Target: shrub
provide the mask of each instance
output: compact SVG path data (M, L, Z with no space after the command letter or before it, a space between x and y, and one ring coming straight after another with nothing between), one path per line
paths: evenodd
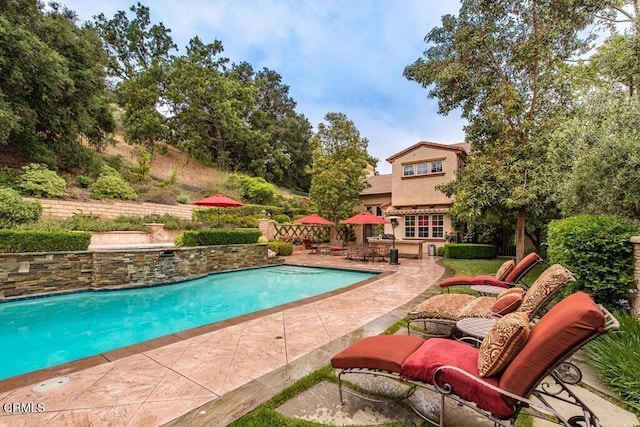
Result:
M633 245L629 240L635 230L633 224L625 219L607 215L582 215L550 222L548 228L548 257L550 263L560 263L573 273L577 281L565 287L564 295L580 289L588 293L598 302L612 308L620 308L630 297L630 288L635 287L633 273L634 266Z
M275 193L275 187L262 178L258 177L256 178L245 175L237 174L231 174L226 182L225 186L230 189L239 191L244 199L257 204L263 204L273 200Z
M174 243L178 246L205 246L220 245L243 244L253 244L257 243L258 239L261 235L261 231L252 231L244 230L240 231L213 229L215 230L185 231Z
M188 194L182 193L176 197L178 203L183 204L189 204L190 199Z
M116 170L104 164L102 172L91 189L91 197L95 199L111 198L115 199L132 200L136 198L137 194L133 189L122 177Z
M291 243L278 241L276 240L271 240L268 244L269 249L275 253L280 256L288 256L292 255L293 251L293 244Z
M43 212L40 203L27 201L23 200L19 193L13 189L5 188L0 188L0 228L12 228L24 223L34 222L38 220Z
M257 243L262 244L267 244L268 242L268 241L267 237L263 236L260 236L258 239Z
M80 187L85 188L89 188L94 181L94 179L89 176L83 175L79 175L77 178L78 183Z
M491 245L483 244L459 243L461 244L447 244L444 248L444 254L446 258L469 259L491 259L495 258L496 251L495 247Z
M75 251L86 251L90 243L91 234L87 232L42 231L38 230L0 230L0 252L9 253L36 252Z
M31 164L23 166L21 175L19 176L18 187L24 194L39 197L47 197L51 198L62 197L65 195L66 187L66 181L55 172L48 169L44 166L39 164L31 163Z
M640 365L640 320L634 314L617 312L614 314L620 323L620 330L603 335L586 346L583 350L589 361L605 384L618 393L628 405L632 407L635 413L640 415L640 391L637 370Z
M291 218L287 215L283 214L277 214L272 217L273 221L274 221L277 223L282 224L291 222Z

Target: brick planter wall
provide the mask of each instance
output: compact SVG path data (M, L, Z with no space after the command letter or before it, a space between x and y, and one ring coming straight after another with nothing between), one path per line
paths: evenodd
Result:
M275 264L283 261L276 258L267 258L267 245L230 245L163 249L140 249L101 251L38 253L0 254L0 300L39 294L47 294L87 289L122 288L169 283L201 277L210 273Z

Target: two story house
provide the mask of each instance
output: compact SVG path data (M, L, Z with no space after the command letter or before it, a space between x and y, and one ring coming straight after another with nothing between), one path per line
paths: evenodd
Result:
M392 174L369 176L368 181L371 186L360 193L359 202L360 208L387 218L396 216L397 224L394 230L390 225L385 226L385 233L395 233L397 243L405 242L424 246L432 244L436 247L445 245L445 236L452 231L451 222L448 212L453 200L435 188L439 185L454 180L458 170L464 167L469 147L469 143L460 143L448 145L422 141L397 153L386 159L392 166ZM372 227L365 227L363 231L363 240L373 237ZM420 252L427 250L423 247Z

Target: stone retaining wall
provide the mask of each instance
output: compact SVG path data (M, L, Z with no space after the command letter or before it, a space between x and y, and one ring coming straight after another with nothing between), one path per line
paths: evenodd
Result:
M126 216L139 217L149 215L159 215L168 214L180 218L192 220L192 210L198 208L197 206L185 205L166 205L143 202L107 201L73 201L50 199L43 199L24 197L25 200L36 201L40 203L43 209L42 220L57 219L64 219L69 218L76 214L92 215L105 219L112 219L121 216Z
M262 266L282 262L275 258L268 258L267 246L254 244L160 249L136 249L103 251L0 254L0 300L39 294L47 294L88 289L121 288L162 284L197 278L215 272Z

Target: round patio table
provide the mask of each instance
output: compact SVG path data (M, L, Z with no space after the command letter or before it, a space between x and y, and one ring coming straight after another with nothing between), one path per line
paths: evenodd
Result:
M506 289L509 289L507 288L498 286L486 285L472 285L470 288L484 296L491 295L495 295L500 293Z
M456 324L456 328L466 336L470 336L476 338L483 339L487 334L496 321L496 318L466 318L459 320Z

